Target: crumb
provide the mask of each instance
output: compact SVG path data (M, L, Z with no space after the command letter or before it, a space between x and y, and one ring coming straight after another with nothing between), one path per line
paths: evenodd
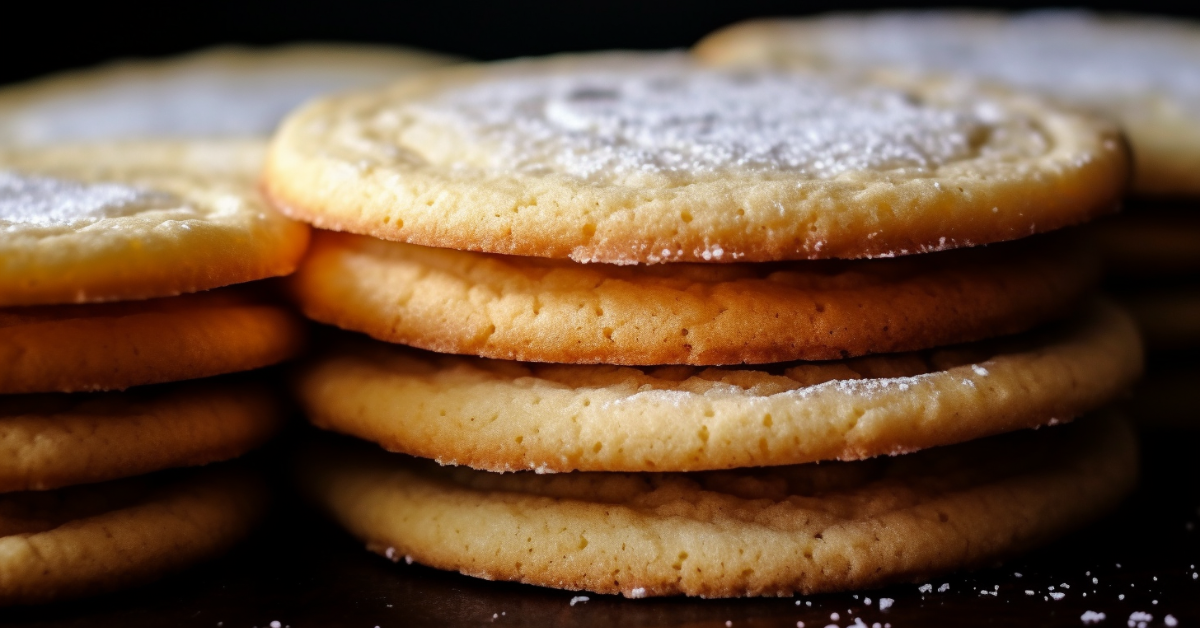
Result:
M1102 612L1095 612L1091 610L1084 612L1081 618L1082 623L1087 624L1092 624L1101 622L1106 619L1106 614Z
M894 604L894 600L890 598L880 598L878 608L882 611L888 610Z
M590 598L586 596L575 596L570 599L569 604L572 607L579 603L589 602Z

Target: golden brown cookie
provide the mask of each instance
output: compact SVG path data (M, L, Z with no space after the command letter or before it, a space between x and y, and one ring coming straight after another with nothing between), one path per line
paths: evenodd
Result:
M0 90L0 143L24 145L139 138L196 138L269 135L286 113L309 98L321 94L388 83L405 74L450 63L455 59L427 52L395 47L336 44L304 44L262 48L224 46L166 59L121 61L98 67L60 73Z
M216 468L185 475L134 479L49 492L0 495L0 605L33 604L95 594L146 583L222 553L245 536L264 513L268 495L263 481L251 474Z
M151 142L0 150L0 306L93 302L170 296L291 273L308 244L308 227L282 217L263 202L252 184L263 149L258 142Z
M1015 239L1081 222L1114 209L1128 179L1128 155L1118 131L1106 122L1046 105L1035 98L951 82L893 77L873 79L824 72L728 71L702 68L684 55L672 53L607 53L458 66L404 79L388 88L322 99L306 106L285 120L270 147L264 178L265 191L284 212L320 227L435 247L613 263L773 261L784 259L883 257Z
M713 368L678 366L639 368L592 365L547 365L439 355L374 343L345 343L301 371L293 389L310 419L317 426L376 442L391 450L492 471L686 471L800 463L834 459L852 460L966 441L996 433L1067 421L1101 406L1129 388L1141 372L1141 348L1137 332L1128 317L1111 305L1097 305L1083 316L1026 336L911 354L885 355L834 362L773 364L765 367Z
M265 386L225 381L207 381L142 388L124 393L21 395L0 396L0 492L52 489L70 485L99 482L176 467L201 465L234 458L262 445L282 427L285 415L279 398Z
M887 67L924 72L953 73L1033 90L1072 105L1103 113L1120 121L1131 138L1137 167L1133 187L1139 194L1200 196L1200 93L1194 88L1200 81L1200 26L1184 20L1115 15L1103 16L1072 9L1065 11L1039 10L1024 14L972 11L895 11L835 14L799 19L757 20L731 26L707 37L696 46L695 53L708 62L719 65L838 68L843 70Z
M0 378L0 393L61 392L120 390L133 386L198 378L264 367L295 356L303 348L307 333L304 321L284 307L254 296L249 288L223 290L143 301L96 304L0 308Z
M708 597L792 595L875 587L894 582L915 582L942 573L991 564L1060 536L1111 509L1133 488L1137 473L1137 447L1134 435L1124 420L1108 415L1088 418L1073 425L1007 435L903 456L865 461L685 474L533 473L496 474L462 468L437 468L436 463L357 448L313 452L299 460L298 476L305 492L369 549L394 560L413 561L478 577L637 597L683 594Z
M864 354L916 350L1018 332L1065 314L1091 289L1098 270L1092 255L1058 238L887 260L816 261L764 264L678 264L632 267L474 253L389 242L367 237L318 231L310 253L289 283L295 299L308 317L385 340L437 351L525 361L637 365L758 363L845 358Z

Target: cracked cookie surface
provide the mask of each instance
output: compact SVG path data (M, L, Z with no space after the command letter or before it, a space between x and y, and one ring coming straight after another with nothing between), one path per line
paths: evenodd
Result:
M916 350L1019 332L1070 312L1093 286L1098 270L1090 252L1054 235L1001 245L888 260L808 261L761 264L679 264L627 267L436 249L318 230L308 256L288 282L293 298L308 317L385 340L439 352L525 361L637 365L766 363L794 360L827 360L876 353Z
M492 471L535 469L546 471L683 471L789 464L835 459L852 460L961 442L997 433L1066 421L1106 404L1133 384L1142 369L1141 341L1130 318L1111 305L1099 304L1077 318L1023 336L908 354L885 355L830 362L798 362L746 367L630 367L525 363L441 355L366 341L354 343L339 337L338 348L318 357L301 370L292 388L309 418L317 426L379 443L386 449Z
M912 582L956 570L987 565L1054 539L1113 508L1133 487L1137 473L1136 437L1123 419L1107 415L1084 418L1075 424L1008 435L902 456L855 462L696 473L639 473L499 474L456 468L341 443L345 449L316 449L299 458L297 473L304 492L369 549L395 561L404 560L484 578L637 597L686 594L705 597L782 596L867 588L898 582Z
M943 82L791 71L726 71L703 68L682 54L609 53L458 66L405 79L388 88L333 97L311 103L288 118L273 139L264 176L264 189L282 211L323 228L436 247L607 263L718 262L895 256L1013 239L1078 223L1113 209L1127 182L1128 156L1116 128L1094 118L1050 107L1034 98Z
M0 150L0 306L76 303L140 299L175 295L291 273L307 248L309 227L281 216L264 202L253 186L262 157L262 144L255 141L213 141L185 142L135 142Z

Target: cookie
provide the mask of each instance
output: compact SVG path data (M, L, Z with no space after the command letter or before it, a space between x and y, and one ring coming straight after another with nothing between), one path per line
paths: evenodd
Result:
M256 49L232 46L216 48L167 59L117 62L95 68L71 71L0 89L0 143L25 145L140 138L167 138L231 136L267 136L288 111L310 98L320 94L386 83L406 74L452 62L453 58L408 49L377 46L321 45L305 44Z
M291 273L308 245L308 227L284 218L264 203L252 184L263 149L258 142L153 142L0 150L0 306L93 302L170 296Z
M96 304L16 307L0 309L0 364L0 394L118 390L140 385L199 378L263 367L295 356L302 350L308 332L302 320L288 309L253 296L248 290L227 289L153 300Z
M265 386L218 381L167 385L120 393L64 395L60 394L0 396L0 492L43 490L128 477L168 468L201 465L234 458L262 445L282 427L285 414L277 397Z
M1128 309L1143 334L1148 349L1161 351L1184 350L1200 347L1200 286L1192 285L1155 289L1121 294L1117 296Z
M1106 261L1106 271L1112 275L1135 279L1158 277L1175 277L1200 274L1200 202L1152 203L1129 203L1121 214L1100 220L1088 227Z
M1136 166L1133 189L1143 195L1200 196L1200 103L1195 87L1200 80L1200 27L1186 21L1144 17L1096 15L1081 11L1038 11L1022 14L955 11L836 14L804 19L752 21L731 26L707 37L696 46L695 53L708 62L719 65L809 67L853 69L886 67L929 72L960 74L1033 90L1074 106L1106 114L1120 121L1131 138Z
M1089 253L1058 239L894 259L753 264L674 264L635 268L437 249L318 230L311 251L288 284L297 303L310 318L378 338L440 352L527 361L635 365L761 363L794 360L827 360L874 353L916 350L1018 332L1068 312L1091 288L1099 270Z
M268 494L264 483L256 476L232 470L215 468L181 476L141 478L47 492L0 495L0 605L34 604L94 594L145 583L218 555L246 536L265 511Z
M1131 320L1112 305L1097 305L1083 316L1028 336L911 354L886 355L835 362L774 364L767 367L711 368L680 366L639 368L591 365L545 365L439 355L374 343L336 343L334 349L301 371L292 388L310 420L319 427L373 441L390 450L491 471L687 471L790 464L833 459L852 460L960 442L1007 431L1066 421L1101 406L1132 385L1141 372L1141 344Z
M965 89L962 83L896 77L873 79L831 73L704 69L678 53L607 53L458 66L404 79L390 87L317 100L288 117L272 141L264 176L264 190L285 213L324 228L435 247L613 263L773 261L786 259L894 256L1014 239L1084 221L1112 210L1124 189L1130 162L1120 134L1106 122L1053 108L1033 98L997 90Z
M869 588L895 582L915 582L951 571L987 565L1055 538L1111 509L1133 488L1137 472L1135 436L1123 419L1099 415L1073 425L1020 433L902 456L856 462L697 473L608 474L574 473L549 476L530 473L496 474L462 468L438 468L435 463L352 447L338 451L318 451L300 459L298 473L304 491L373 552L483 578L638 597L682 594L707 597L780 596Z

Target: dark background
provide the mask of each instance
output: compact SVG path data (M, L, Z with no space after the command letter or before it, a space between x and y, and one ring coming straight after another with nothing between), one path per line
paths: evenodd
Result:
M113 2L67 3L44 0L8 0L3 9L4 34L0 38L0 83L12 82L60 69L91 65L120 57L169 55L221 43L268 44L302 40L378 42L421 47L481 59L490 59L568 51L620 48L660 48L689 46L711 30L746 18L880 8L963 6L964 2L874 2L857 0L810 2L767 0L737 0L722 2L659 0L476 2L429 0L420 3L355 0L316 3L310 2L209 0L186 2L163 0L154 4ZM1108 11L1152 13L1195 18L1200 16L1200 2L1105 2L1076 5ZM1035 2L973 2L970 6L1015 9L1054 6Z

